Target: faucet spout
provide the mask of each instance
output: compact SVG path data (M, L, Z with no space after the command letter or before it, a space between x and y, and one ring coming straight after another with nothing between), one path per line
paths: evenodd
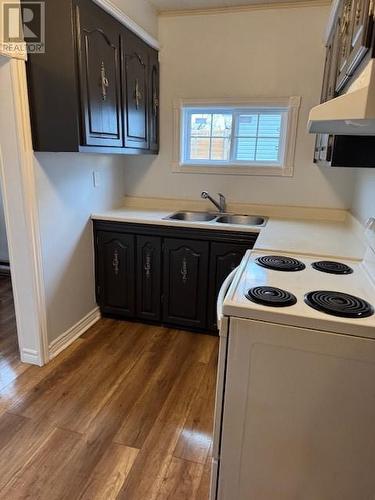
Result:
M220 213L224 213L226 210L226 201L225 197L222 193L218 193L219 197L219 201L217 201L213 198L211 197L207 191L202 191L201 196L201 198L210 200L218 210Z
M225 196L221 193L218 193L219 197L220 212L224 213L225 211L226 213L226 200Z

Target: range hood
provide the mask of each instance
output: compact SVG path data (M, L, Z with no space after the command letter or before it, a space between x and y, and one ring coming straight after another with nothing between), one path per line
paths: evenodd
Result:
M316 134L349 135L358 135L362 136L375 135L375 60L371 59L363 71L353 83L345 94L312 108L309 115L308 128L308 132Z

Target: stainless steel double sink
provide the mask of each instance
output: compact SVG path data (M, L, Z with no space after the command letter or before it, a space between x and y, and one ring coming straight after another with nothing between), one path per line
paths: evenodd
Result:
M250 226L264 226L267 221L266 217L251 215L245 215L224 213L224 214L219 213L203 212L185 211L181 211L172 214L164 218L164 220L170 220L194 222L216 222L222 224L247 225Z

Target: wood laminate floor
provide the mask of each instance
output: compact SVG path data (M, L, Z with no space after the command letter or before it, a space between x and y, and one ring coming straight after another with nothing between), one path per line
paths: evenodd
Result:
M0 277L0 499L14 500L23 499L70 499L181 500L208 500L215 384L218 348L218 338L147 325L102 319L67 349L43 368L21 364L18 355L13 304L9 279Z

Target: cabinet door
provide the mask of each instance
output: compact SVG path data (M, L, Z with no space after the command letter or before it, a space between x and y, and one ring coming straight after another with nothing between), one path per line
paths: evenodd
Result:
M158 51L151 49L150 56L150 82L149 86L150 90L149 117L150 149L154 152L159 152L159 72Z
M335 29L328 43L326 50L326 56L324 70L323 82L321 96L321 102L323 103L336 97L336 84L337 74L338 56L339 28ZM327 154L326 148L329 137L325 134L317 134L316 139L314 153L314 162L318 163L323 160L322 155L326 158Z
M148 119L148 88L149 70L148 55L149 49L147 45L130 32L126 32L124 39L124 62L125 122L125 147L141 149L149 149Z
M212 243L210 255L209 274L208 315L208 327L213 330L217 330L216 307L216 302L221 286L226 278L230 273L234 269L239 265L245 253L252 245L239 245L228 243Z
M125 234L103 231L98 231L96 239L97 296L98 302L103 313L116 314L127 317L134 317L135 313L135 300L134 277L135 260L134 251L134 236Z
M323 81L321 95L321 103L322 103L328 100L329 90L328 88L329 86L330 75L332 71L331 63L332 59L332 42L327 45L326 51L326 55L324 68Z
M338 92L343 88L349 77L348 74L348 68L350 51L352 26L352 16L353 0L344 0L343 5L343 9L338 21L337 27L339 39L338 46L338 62L337 69L336 92Z
M322 90L321 97L321 102L325 102L332 99L336 96L336 84L337 74L338 60L339 38L340 33L338 27L334 31L327 45L326 50L326 55L324 71Z
M353 0L352 13L352 28L350 40L350 50L348 66L348 74L352 75L355 70L358 66L368 50L370 46L373 20L373 4L368 0Z
M81 1L77 9L78 37L82 122L82 141L85 146L96 146L122 147L123 143L121 94L120 80L121 76L120 65L120 34L117 27L117 23L91 2Z
M136 305L137 317L159 322L161 318L161 238L157 237L137 236L136 293L137 303Z
M164 273L163 280L164 284L163 311L163 320L165 323L188 327L205 328L207 323L206 319L208 274L208 261L209 243L200 241L176 239L164 239Z

